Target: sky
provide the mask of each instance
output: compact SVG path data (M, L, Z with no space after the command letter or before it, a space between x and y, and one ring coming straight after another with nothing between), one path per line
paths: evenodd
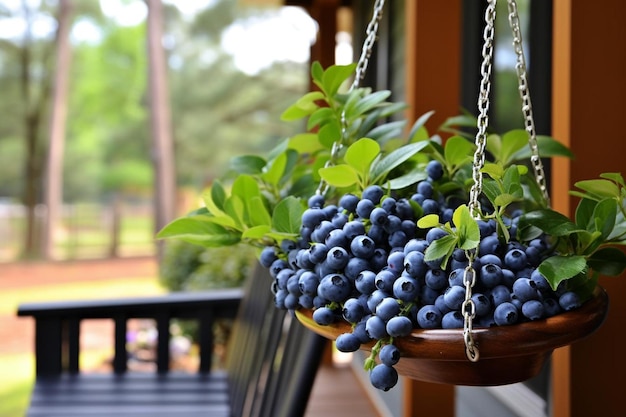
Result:
M276 13L264 18L250 18L237 21L223 32L222 46L224 50L233 56L235 64L241 71L253 75L268 67L274 62L288 60L298 62L307 62L309 58L310 46L315 40L317 28L316 23L301 9L294 7L282 7ZM105 15L116 20L119 25L134 26L145 20L147 15L147 6L143 0L128 1L118 0L100 0L100 5ZM98 42L100 35L98 28L85 19L74 24L71 35L74 42ZM210 6L218 0L164 0L164 2L176 5L183 15L191 16L199 10ZM4 18L0 27L0 38L20 38L25 29L24 19L17 18L9 19ZM54 19L39 15L33 23L34 36L41 37L52 36L56 27ZM0 5L14 11L20 10L22 0L0 0ZM33 8L38 7L42 0L27 0Z

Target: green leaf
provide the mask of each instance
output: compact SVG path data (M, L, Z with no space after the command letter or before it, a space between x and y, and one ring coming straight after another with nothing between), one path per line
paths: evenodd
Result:
M457 229L458 243L458 247L465 250L470 250L478 247L480 240L480 232L479 227L475 219L471 215L467 205L461 205L453 212L453 222Z
M528 132L522 129L517 129L505 133L501 139L501 153L497 157L499 161L505 165L509 165L512 161L513 155L528 144L529 136Z
M441 238L434 241L429 245L425 252L424 261L434 261L443 258L445 259L442 263L442 269L445 269L445 264L447 259L452 253L456 247L457 241L457 237L453 235L446 235Z
M299 199L289 196L278 203L275 208L272 217L272 226L275 231L282 233L299 233L301 225L301 216L303 212L303 206Z
M320 88L325 92L328 97L333 97L338 91L341 86L353 73L356 67L355 63L347 65L333 65L325 70L322 76Z
M403 129L405 125L405 121L397 121L383 124L376 127L368 132L367 136L379 142L380 143L384 143L391 139L401 137Z
M323 148L320 143L318 139L318 135L314 133L301 133L293 136L289 139L289 143L288 147L296 151L300 154L313 154Z
M249 199L248 210L248 214L250 222L250 225L255 226L266 225L269 227L271 224L271 216L267 209L261 196L254 196Z
M401 147L384 156L380 159L372 166L371 175L375 182L379 182L385 176L393 169L409 159L417 153L425 148L429 145L429 142L419 142L413 143Z
M502 139L500 135L494 134L489 134L486 139L486 149L494 158L496 162L501 163L503 162L500 156L502 153Z
M235 157L230 160L230 165L231 169L240 174L247 174L252 175L261 174L263 167L267 164L264 158L254 155L243 155Z
M348 165L344 164L322 168L318 171L322 179L328 183L329 185L341 188L356 185L359 181L358 174L355 169Z
M551 286L553 290L556 290L560 282L576 276L584 272L587 267L587 263L584 257L576 255L570 256L562 256L552 256L544 260L538 267L539 272L544 276Z
M287 163L287 153L282 153L273 159L275 160L270 161L264 172L261 177L264 181L276 187L279 185L280 181L284 174ZM257 187L258 190L258 184Z
M322 66L319 61L314 61L311 66L311 72L313 80L317 83L321 83L324 72L324 70Z
M271 232L271 226L268 224L265 224L257 226L248 229L242 233L241 238L242 240L246 239L251 240L262 240L265 236L267 234Z
M617 276L622 274L626 268L626 254L622 251L616 248L607 247L599 249L592 254L587 260L588 265L595 271L603 275L610 276Z
M224 209L224 205L227 197L227 194L223 186L220 181L215 180L210 189L210 197L211 203L208 204L204 203L208 206L212 203L215 207L221 211L225 210Z
M462 136L452 136L446 141L444 149L444 156L447 166L452 167L457 167L472 160L472 156L474 149L474 145Z
M357 141L348 147L344 158L345 162L357 171L364 178L369 170L370 166L379 154L380 152L380 145L374 140L367 138L362 138Z
M594 221L594 228L591 230L600 232L603 240L609 236L613 230L617 213L619 209L617 201L613 199L608 198L599 202L595 207L592 217Z
M334 122L330 122L325 125L319 129L318 134L319 141L326 149L331 149L334 143L341 141L341 129L338 123Z
M174 238L198 245L209 247L216 247L233 245L241 241L241 233L226 228L218 224L211 222L208 216L195 216L193 217L184 217L176 219L167 225L157 234L157 238L161 239L166 238Z
M316 126L323 126L327 123L334 121L336 122L337 118L334 111L328 107L323 107L316 110L310 117L307 123L307 129L311 130Z
M559 156L562 157L573 158L572 152L564 145L551 137L543 135L537 135L537 143L539 154L542 158L547 158ZM532 155L530 149L528 146L517 152L510 158L511 162L516 161L528 161Z
M504 173L504 169L502 165L498 163L486 163L481 170L483 173L488 175L495 180L501 179L503 177Z
M595 179L593 180L585 180L576 182L574 185L579 188L585 191L595 197L600 198L616 198L620 196L620 191L618 186L613 182L609 180L601 179Z
M224 209L226 214L232 218L236 225L238 229L242 230L245 229L244 224L246 224L245 214L246 216L246 210L244 202L240 196L236 195L232 195L226 200Z
M520 217L519 223L519 227L524 227L528 224L536 227L548 234L556 237L563 236L580 231L582 230L568 218L560 213L550 209L540 209L525 214Z
M618 184L622 187L626 187L626 185L623 177L621 173L603 173L599 175L601 176L599 177L610 180Z
M440 225L439 220L439 216L436 214L430 214L420 218L417 222L417 226L424 229L429 228L437 227Z
M425 128L426 123L435 112L430 110L429 112L425 113L418 118L411 128L408 137L409 137L409 141L413 142L418 140L417 137L422 135L423 132L426 132L426 137L428 137L427 131Z
M350 108L346 108L346 115L348 119L351 119L360 116L382 103L391 95L391 91L386 90L382 90L366 95L357 102L354 106Z
M393 178L388 181L389 188L392 190L397 190L405 188L418 182L427 179L428 175L424 171L424 169L416 168L403 175Z

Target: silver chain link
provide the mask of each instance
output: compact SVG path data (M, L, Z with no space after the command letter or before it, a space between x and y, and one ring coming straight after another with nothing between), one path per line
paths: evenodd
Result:
M515 66L518 80L519 92L522 102L522 112L524 117L525 129L529 136L528 142L531 152L530 160L533 168L537 184L540 189L547 204L549 204L549 197L546 182L546 178L542 162L539 154L532 107L529 89L527 79L527 71L519 19L517 4L515 0L508 0L509 24L511 28L513 36L513 46L518 59Z
M363 44L362 51L356 66L354 79L348 91L350 93L357 88L364 77L369 63L378 34L379 23L382 18L385 0L376 0L373 9L372 17L366 29L366 37ZM331 151L329 160L325 163L325 167L332 166L338 158L347 138L347 122L344 108L341 114L341 136L338 140L334 142ZM322 179L315 193L319 195L324 195L328 189L328 184Z

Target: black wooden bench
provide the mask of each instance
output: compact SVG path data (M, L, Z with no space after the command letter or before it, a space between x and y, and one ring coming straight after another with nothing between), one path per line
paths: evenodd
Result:
M260 268L249 281L245 290L235 289L193 293L174 293L156 297L21 304L18 309L18 316L33 316L36 322L35 336L36 378L28 412L29 417L52 416L133 416L296 417L304 414L317 369L320 364L326 341L303 327L290 314L275 308L269 288L271 278ZM115 342L112 372L106 374L81 373L79 367L80 322L85 319L112 319L115 323ZM158 333L156 373L128 371L126 345L127 321L134 318L150 318L155 320ZM170 370L170 321L175 318L196 319L199 323L200 362L198 372L187 373ZM219 318L235 318L227 353L226 370L212 370L213 324Z

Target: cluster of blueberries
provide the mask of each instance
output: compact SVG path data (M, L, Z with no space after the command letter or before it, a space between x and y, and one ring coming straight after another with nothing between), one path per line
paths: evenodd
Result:
M371 369L370 380L375 387L387 391L397 383L398 375L394 367L401 354L393 343L393 338L407 336L415 329L463 328L464 318L461 312L466 292L464 283L468 273L475 273L475 284L472 297L475 307L474 327L510 325L525 321L543 319L578 307L581 302L575 293L567 291L553 291L546 280L535 268L550 252L546 240L542 238L523 243L513 239L503 244L496 233L495 220L479 221L481 239L472 270L467 268L468 260L464 251L457 248L444 269L441 260L425 261L424 254L430 243L448 234L442 229L419 230L412 205L407 198L384 197L384 190L379 186L369 186L360 196L344 194L336 205L326 205L323 196L312 196L308 202L308 209L303 213L301 233L297 241L284 240L279 248L265 247L260 256L260 263L268 268L273 279L272 289L277 307L291 310L301 308L313 310L313 319L320 325L328 325L342 319L352 325L352 332L341 334L336 340L337 349L348 352L358 350L362 344L382 340L378 354L379 363ZM432 184L444 174L439 162L433 161L427 167L428 179L418 183L415 194L408 198L421 205L424 214L438 214L443 223L451 220L453 208L447 207L444 200L435 196ZM519 214L514 212L509 220L513 237Z

